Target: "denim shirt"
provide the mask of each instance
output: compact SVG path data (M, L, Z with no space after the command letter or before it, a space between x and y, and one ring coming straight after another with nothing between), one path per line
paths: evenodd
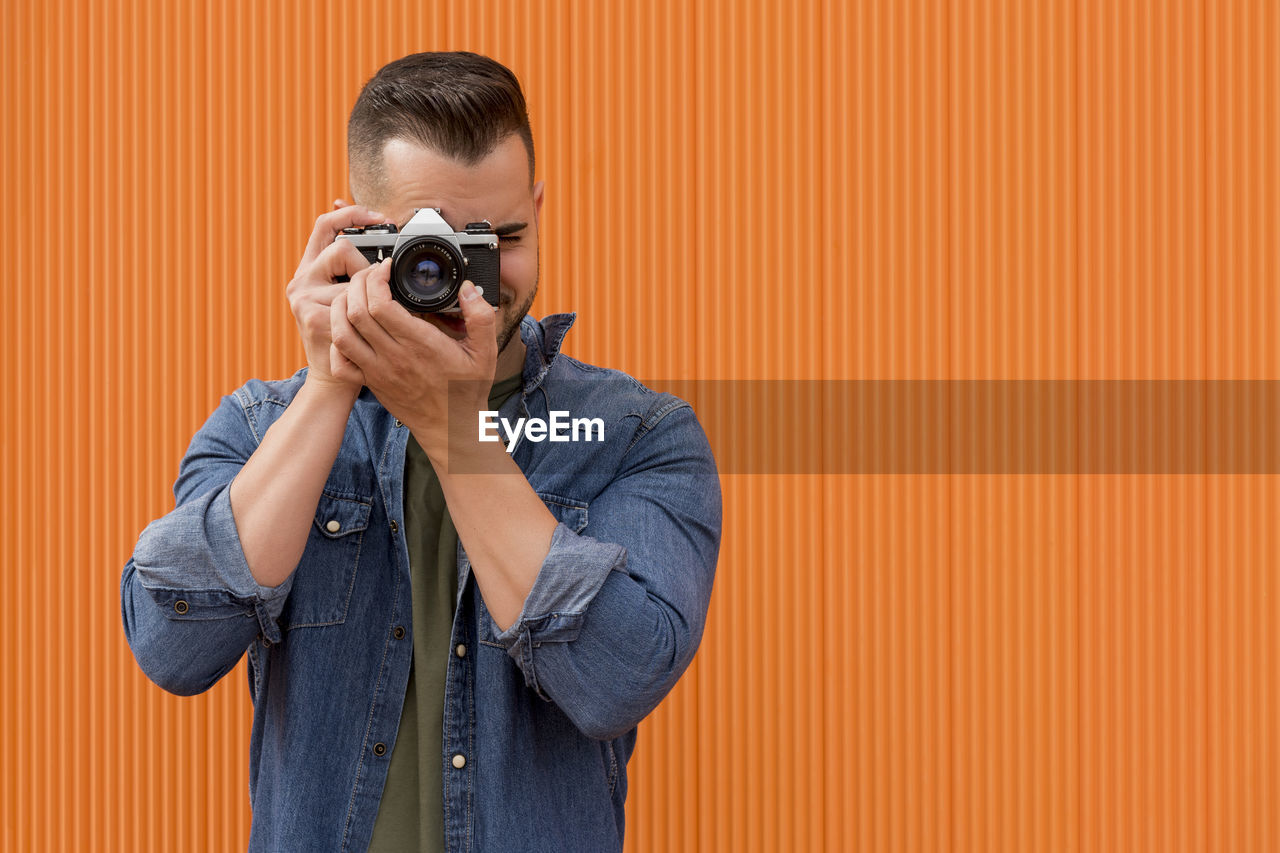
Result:
M558 522L548 553L516 622L500 632L485 608L464 549L458 548L458 602L447 674L442 755L445 838L449 851L622 849L627 765L639 723L665 696L691 661L702 635L719 547L722 495L708 441L687 402L646 388L625 374L591 366L556 353L575 315L525 318L520 329L527 351L521 392L508 398L501 415L546 418L552 409L604 420L603 442L519 441L512 457ZM229 484L304 382L305 370L284 382L251 381L224 399L191 442L174 488L177 508L144 529L121 578L124 631L140 668L161 688L183 696L207 691L248 652L248 682L254 710L250 742L251 850L364 850L369 843L399 725L413 649L409 562L402 529L404 455L409 434L366 389L357 398L297 570L278 588L257 585L242 553L229 501Z

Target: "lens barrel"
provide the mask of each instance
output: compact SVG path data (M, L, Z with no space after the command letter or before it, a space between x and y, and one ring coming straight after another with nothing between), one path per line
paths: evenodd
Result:
M459 289L465 278L463 273L465 266L462 256L450 242L434 236L420 236L401 243L393 257L390 278L390 287L393 297L412 312L431 313L456 304Z

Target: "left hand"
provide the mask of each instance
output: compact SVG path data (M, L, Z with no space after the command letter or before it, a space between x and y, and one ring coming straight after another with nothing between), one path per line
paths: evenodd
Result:
M447 447L449 413L452 409L455 425L469 425L475 438L476 413L485 407L497 364L495 312L470 281L463 284L460 294L461 315L465 325L465 337L457 340L426 321L413 316L391 296L389 287L390 261L385 261L354 273L346 290L337 296L331 306L331 371L336 378L358 380L369 387L389 412L409 427L427 451Z

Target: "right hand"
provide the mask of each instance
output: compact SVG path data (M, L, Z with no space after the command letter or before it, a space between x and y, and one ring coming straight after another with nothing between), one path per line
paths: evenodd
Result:
M317 218L311 237L293 278L286 287L286 294L301 337L309 365L308 380L340 386L353 384L352 380L340 380L334 377L330 368L330 320L332 303L347 287L347 283L334 281L339 276L350 276L369 265L362 254L349 241L335 239L345 227L375 225L388 221L382 213L371 211L365 207L343 204L333 211L321 215Z

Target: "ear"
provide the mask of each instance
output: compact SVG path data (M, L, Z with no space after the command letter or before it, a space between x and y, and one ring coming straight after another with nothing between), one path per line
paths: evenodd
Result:
M544 198L545 182L539 181L534 184L533 191L533 197L535 212L535 226L539 223L540 212Z

